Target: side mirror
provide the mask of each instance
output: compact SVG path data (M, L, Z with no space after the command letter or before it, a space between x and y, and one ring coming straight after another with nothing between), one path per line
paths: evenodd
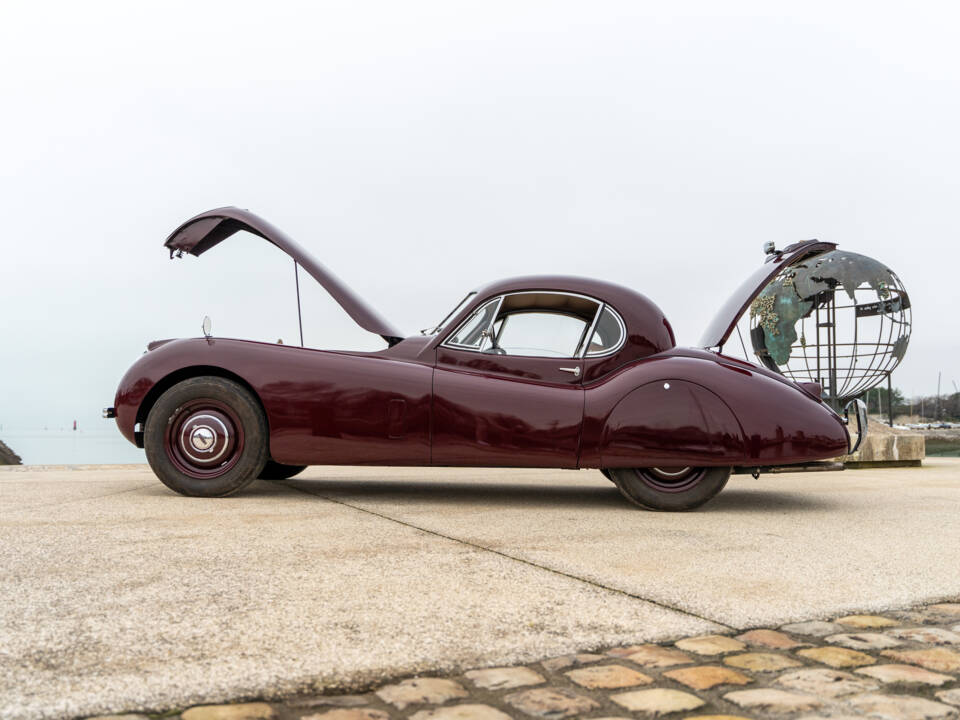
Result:
M211 336L212 323L209 316L205 316L202 322L202 330L203 334L206 338L210 338Z

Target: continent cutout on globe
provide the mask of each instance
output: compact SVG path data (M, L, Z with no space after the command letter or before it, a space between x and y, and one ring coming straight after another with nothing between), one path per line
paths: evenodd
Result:
M771 281L750 306L750 317L762 331L764 347L758 347L754 341L755 351L766 352L777 366L786 366L798 340L797 321L808 316L818 303L823 305L825 293L832 293L841 286L851 300L856 304L856 289L867 284L876 292L879 302L876 308L865 305L856 305L856 316L871 314L896 312L902 309L900 302L886 302L891 296L890 287L896 288L898 283L890 270L874 259L858 254L835 250L814 257L790 267ZM898 342L894 354L899 360L905 350L907 338L901 338L902 342ZM800 345L806 347L805 338L799 337Z
M890 294L889 287L896 284L892 274L888 268L872 258L858 254L836 250L812 258L793 267L797 294L804 298L812 298L822 291L834 289L841 284L852 302L856 300L855 290L863 284L868 284L877 294L879 300L886 300Z

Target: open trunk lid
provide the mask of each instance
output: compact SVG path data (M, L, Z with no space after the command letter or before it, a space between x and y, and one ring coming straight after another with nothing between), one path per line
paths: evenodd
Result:
M751 274L721 307L702 335L698 346L705 348L722 348L733 331L740 318L754 300L774 277L785 268L810 256L835 249L837 244L815 240L808 240L792 244L780 251L770 250L763 265Z

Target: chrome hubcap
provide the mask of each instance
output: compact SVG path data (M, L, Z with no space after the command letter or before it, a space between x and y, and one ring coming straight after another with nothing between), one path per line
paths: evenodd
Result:
M180 448L187 458L197 463L207 464L217 461L227 450L231 444L231 434L224 420L216 414L210 413L198 413L190 416L187 421L183 423L179 438Z
M211 479L223 475L236 465L244 450L245 439L243 426L234 410L224 402L211 398L197 398L186 402L174 410L168 421L164 439L164 447L167 456L180 472L194 479Z
M637 478L644 484L660 492L673 493L683 492L697 485L705 474L704 468L682 467L673 467L656 467L636 469Z
M672 480L682 478L690 472L691 469L688 465L687 467L675 468L664 468L654 467L649 469L654 475L665 480Z
M192 430L190 441L193 448L201 452L206 452L211 451L216 439L216 436L213 430L207 426L198 426Z

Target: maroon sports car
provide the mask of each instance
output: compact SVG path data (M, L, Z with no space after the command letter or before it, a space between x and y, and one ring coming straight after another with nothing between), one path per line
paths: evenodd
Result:
M388 347L376 352L344 352L209 336L153 342L122 378L113 407L105 409L127 439L145 449L148 462L163 484L184 495L225 497L258 478L288 479L309 465L331 464L575 468L599 468L631 502L652 510L687 510L705 503L723 488L732 471L758 472L775 466L807 464L841 456L853 449L845 421L821 400L819 385L794 383L772 371L720 353L738 319L769 280L787 266L836 246L812 240L769 252L765 262L717 313L697 348L676 347L671 326L659 308L644 295L613 283L574 277L533 276L498 281L469 293L439 325L408 338L285 234L255 214L233 207L207 211L183 223L164 242L172 255L200 255L240 230L251 232L278 246L323 287L363 329L381 336ZM857 444L865 431L866 415L857 404Z

